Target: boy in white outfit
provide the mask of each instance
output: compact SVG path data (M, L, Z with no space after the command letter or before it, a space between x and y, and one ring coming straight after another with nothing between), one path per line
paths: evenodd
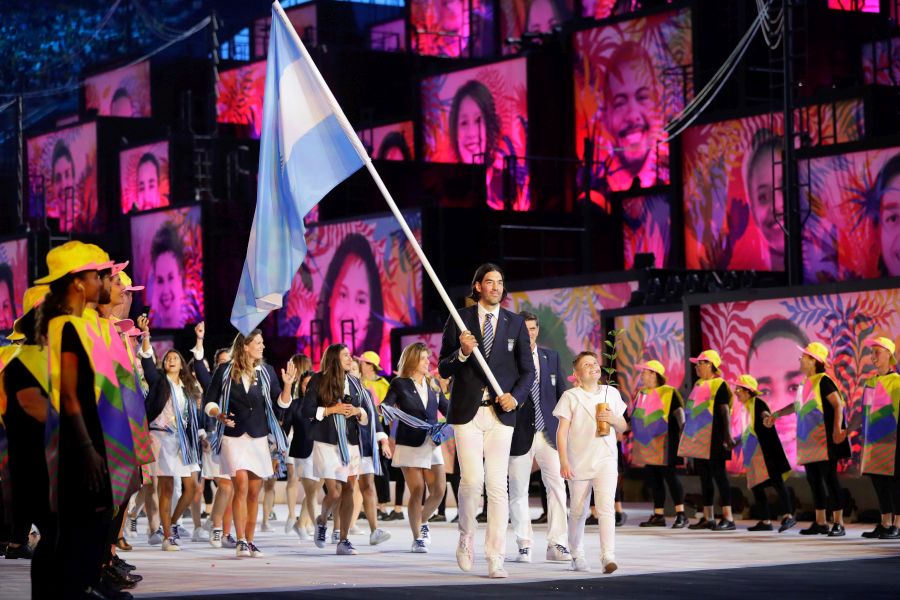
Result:
M628 427L624 417L626 407L616 387L599 384L601 370L596 353L585 351L578 354L573 363L576 378L580 385L566 391L560 399L553 413L559 420L557 439L562 477L569 480L571 500L568 524L569 546L572 556L572 571L588 571L589 567L584 554L583 540L585 523L589 510L591 488L593 487L599 522L601 549L601 560L604 573L612 573L618 568L615 559L615 528L614 501L618 472L616 434L626 431ZM610 434L600 437L596 436L597 421L610 423ZM607 403L608 409L597 412L596 406L600 403Z

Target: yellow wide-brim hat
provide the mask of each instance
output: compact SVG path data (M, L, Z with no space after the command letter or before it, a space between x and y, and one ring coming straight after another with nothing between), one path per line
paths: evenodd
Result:
M819 342L810 342L805 348L798 345L797 348L804 354L827 366L829 363L829 357L830 351L827 346Z
M896 352L896 345L890 338L884 337L876 337L878 338L869 339L864 342L864 345L868 347L880 347L888 351L891 355L890 362L891 365L897 365Z
M640 370L647 370L655 373L660 376L663 380L664 383L666 380L665 372L666 372L664 365L660 362L656 360L649 360L636 366L636 368Z
M58 280L67 275L82 272L110 268L115 264L112 260L100 261L96 252L90 245L74 240L49 250L46 258L49 274L36 280L34 284L48 284Z
M736 379L727 383L733 387L741 387L746 389L756 395L761 395L764 393L759 390L758 382L755 378L748 374L742 374Z
M713 365L714 369L718 371L721 365L722 360L718 352L712 349L708 349L701 352L696 358L690 358L690 362L696 364L702 361L710 362Z
M38 285L27 289L23 297L23 315L14 321L13 328L13 332L6 338L12 341L17 341L25 339L25 335L21 332L19 325L23 318L30 312L41 304L50 290L49 286L45 285Z
M372 351L365 351L361 356L357 357L358 360L372 364L375 367L376 371L381 371L381 360L379 356L376 352Z

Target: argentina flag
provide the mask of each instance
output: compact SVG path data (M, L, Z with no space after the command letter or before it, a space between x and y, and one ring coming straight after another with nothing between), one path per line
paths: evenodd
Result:
M355 172L369 160L367 153L350 126L297 34L277 1L273 5L269 43L261 136L257 202L244 265L231 316L232 325L246 335L260 323L270 311L280 308L294 276L305 258L307 249L303 219L328 192Z

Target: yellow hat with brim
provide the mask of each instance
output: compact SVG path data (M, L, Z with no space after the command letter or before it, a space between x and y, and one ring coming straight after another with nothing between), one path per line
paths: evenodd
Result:
M864 342L864 345L868 347L879 347L887 350L890 354L890 365L897 365L896 352L896 345L890 338L884 337L877 337L879 338L869 339Z
M636 368L640 370L647 370L657 374L662 378L664 383L666 381L665 372L666 371L664 365L660 362L656 360L649 360L644 363L636 365Z
M133 285L132 279L123 271L117 273L123 286L123 291L140 291L145 289L145 286Z
M755 395L764 395L759 389L757 380L749 374L742 374L735 380L728 382L732 387L740 387L744 388Z
M111 276L121 272L129 265L129 260L122 263L117 263L113 261L107 252L100 247L94 244L86 244L96 256L96 261L101 264L111 263L109 267L102 267L101 270L108 268L111 270Z
M718 371L720 366L721 366L722 360L719 354L716 350L709 349L704 351L694 358L690 358L690 362L696 364L702 361L710 362L713 365L714 369Z
M49 286L45 285L38 285L27 289L23 297L23 312L22 316L15 320L13 326L13 332L6 338L12 341L17 341L25 339L25 335L20 331L19 325L24 317L43 302L50 290Z
M381 360L378 354L373 351L366 351L359 357L357 357L358 360L372 364L375 367L376 371L381 371L381 367L380 364Z
M111 261L98 262L96 253L88 245L78 241L71 241L51 249L46 258L49 274L35 281L36 284L48 284L58 280L67 275L88 271L111 268L115 263Z
M828 347L819 342L810 342L805 348L798 345L797 348L804 354L827 366L829 363L829 356L830 352Z

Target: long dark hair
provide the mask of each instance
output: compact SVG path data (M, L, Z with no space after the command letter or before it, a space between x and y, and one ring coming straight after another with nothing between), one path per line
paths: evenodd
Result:
M50 283L50 291L37 309L34 337L39 344L44 345L47 339L49 322L55 317L72 314L72 308L66 303L68 290L73 281L84 278L89 271L76 274L68 274Z
M480 294L476 289L476 283L482 283L485 276L490 272L495 271L500 273L503 283L503 292L501 297L501 301L505 300L508 294L506 284L505 274L500 266L494 263L483 263L475 272L471 285L471 291L470 298L477 302L480 298Z
M320 377L318 384L318 395L322 406L329 407L338 403L343 396L346 373L340 364L340 353L348 347L343 344L330 344L322 355Z
M354 352L362 350L376 350L381 347L383 332L382 320L384 311L382 290L379 270L369 242L362 234L354 233L346 236L336 251L328 267L320 295L319 307L326 339L335 341L340 332L330 332L331 301L336 281L344 264L351 255L357 257L365 267L369 289L370 307L366 337L359 348L353 348Z
M296 354L291 357L290 361L297 370L298 376L292 387L292 397L296 398L300 395L299 393L302 389L302 380L311 373L312 363L310 357L304 354Z
M483 161L484 166L490 166L493 161L493 156L500 137L500 120L496 111L494 100L490 91L484 84L477 80L470 80L459 88L453 98L449 117L450 137L451 144L458 161L463 161L459 152L458 135L458 120L461 103L468 96L477 104L482 114L485 125L485 149Z
M166 358L171 354L177 355L181 361L179 376L181 383L184 388L187 395L196 402L200 399L200 389L188 363L180 352L174 349L169 349L163 356L162 360L163 370L163 374L167 377L165 370L165 366ZM170 398L171 392L167 384L164 392L167 398Z

